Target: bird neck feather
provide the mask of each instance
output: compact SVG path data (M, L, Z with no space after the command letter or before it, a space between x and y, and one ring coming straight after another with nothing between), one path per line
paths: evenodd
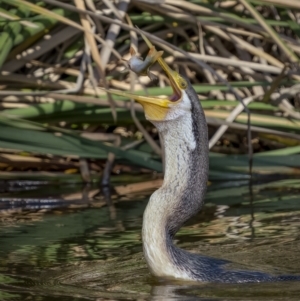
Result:
M154 123L160 133L165 154L165 175L162 187L153 193L144 214L143 229L143 235L144 253L150 269L154 275L168 277L172 277L184 279L190 279L189 274L180 264L180 258L173 258L177 252L174 252L175 247L172 242L172 238L182 225L186 221L200 210L206 189L208 170L208 152L207 127L204 114L202 109L197 101L192 102L191 112L167 123ZM195 98L195 94L192 90L192 97Z

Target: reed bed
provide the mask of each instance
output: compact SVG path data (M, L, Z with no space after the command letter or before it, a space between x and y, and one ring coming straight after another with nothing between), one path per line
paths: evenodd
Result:
M152 82L146 77L139 77L126 70L130 47L135 47L144 58L148 50L136 27L144 31L158 49L163 49L166 62L190 79L204 108L209 128L211 156L211 179L249 179L248 153L253 151L253 174L298 174L300 170L300 73L299 68L300 46L300 5L298 0L232 0L224 1L138 0L114 2L85 0L63 1L46 0L42 1L2 0L0 11L0 171L0 177L35 178L78 180L78 172L84 181L94 181L104 171L106 182L112 167L112 163L117 160L113 172L128 171L145 172L149 170L162 171L160 143L156 130L145 120L140 106L127 99L106 94L101 88L111 88L155 95L168 95L172 93L166 77L156 65L151 70L158 78L158 82Z

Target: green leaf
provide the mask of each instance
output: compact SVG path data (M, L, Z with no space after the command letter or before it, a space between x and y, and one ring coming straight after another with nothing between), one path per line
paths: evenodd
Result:
M37 123L14 118L10 119L6 117L0 116L0 148L3 148L20 150L36 153L66 156L73 156L87 158L105 158L107 152L111 152L121 158L126 159L135 164L151 169L159 171L163 170L160 162L151 158L150 154L135 150L129 150L125 151L120 148L99 141L95 141L84 138L74 131L43 126Z

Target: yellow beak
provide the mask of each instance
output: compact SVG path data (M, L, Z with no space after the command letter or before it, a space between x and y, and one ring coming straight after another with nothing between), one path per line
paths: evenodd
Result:
M168 77L173 90L173 95L168 98L162 98L156 97L136 95L136 94L115 90L106 90L107 92L128 98L133 99L140 103L143 107L145 112L146 118L153 121L160 121L164 120L167 113L170 107L176 104L182 100L182 90L187 89L187 82L175 71L170 68L161 56L157 60L157 61ZM148 39L148 38L141 33L142 36L149 48L153 47L152 43Z

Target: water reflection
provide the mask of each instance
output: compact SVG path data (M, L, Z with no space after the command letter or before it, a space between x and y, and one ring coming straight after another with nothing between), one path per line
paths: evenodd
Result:
M204 301L237 300L241 301L258 300L299 300L299 290L295 283L289 282L291 283L284 283L277 284L274 288L274 283L270 284L248 284L246 285L242 284L238 285L232 284L216 284L212 285L208 284L199 285L173 284L174 285L166 284L153 286L151 292L151 300L159 301L164 300L168 301L179 300L191 301L198 300Z
M17 200L0 211L0 225L1 229L0 244L0 300L7 300L81 300L86 299L105 300L229 300L238 298L238 300L297 300L300 293L299 283L244 285L219 285L165 281L154 279L149 273L142 255L140 230L142 222L142 216L150 191L141 192L120 197L114 193L103 196L97 189L90 187L78 193L76 186L59 188L49 187L6 193L4 198ZM229 260L233 262L232 266L243 266L275 274L285 273L293 274L300 273L299 251L300 209L299 195L300 181L296 178L257 184L249 192L249 186L225 183L215 183L210 187L204 209L196 216L179 232L176 238L179 245L194 252ZM40 194L42 200L48 200L47 205L34 203ZM49 200L60 200L51 206ZM18 200L23 199L23 206Z

